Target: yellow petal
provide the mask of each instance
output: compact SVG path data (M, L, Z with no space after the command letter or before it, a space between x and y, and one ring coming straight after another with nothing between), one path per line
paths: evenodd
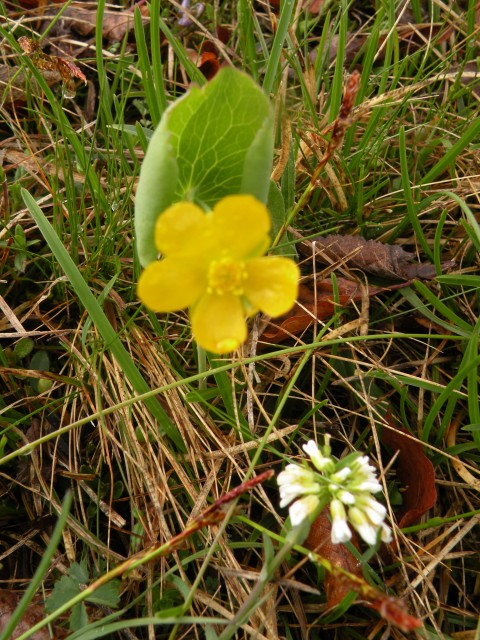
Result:
M247 277L244 286L244 294L252 304L266 314L273 317L281 315L289 311L294 304L298 294L298 283L300 275L299 269L295 262L287 258L272 256L252 259L246 262Z
M194 269L182 259L174 258L166 258L166 259L149 264L139 278L137 289L138 297L147 307L156 312L166 312L179 310L192 305L200 298L207 286L205 273L198 269Z
M249 195L232 195L224 198L216 204L211 214L212 224L212 230L216 238L218 245L225 255L232 258L245 258L263 255L268 248L270 240L268 235L271 225L270 216L266 207L254 197Z
M210 227L207 216L200 207L190 202L178 202L168 208L158 217L155 228L155 244L158 250L166 256L174 256L188 254L194 251L201 250L204 243L202 239L206 236L210 235L209 231Z
M208 351L219 354L231 352L240 346L246 339L247 333L244 311L239 297L232 294L219 295L215 294L205 294L191 310L190 315L193 335L199 345Z

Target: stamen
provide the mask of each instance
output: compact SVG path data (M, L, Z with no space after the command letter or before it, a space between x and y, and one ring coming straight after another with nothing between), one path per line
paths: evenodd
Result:
M243 282L246 277L246 273L245 266L243 261L235 261L228 258L218 260L214 260L210 265L208 275L208 292L223 295L229 293L236 295L243 295Z

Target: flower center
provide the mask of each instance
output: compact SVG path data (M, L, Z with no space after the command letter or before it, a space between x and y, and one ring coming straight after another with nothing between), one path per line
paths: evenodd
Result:
M217 260L211 262L208 273L208 290L211 294L213 292L219 295L223 295L227 293L232 293L235 295L241 295L243 292L243 282L246 277L245 264L241 261L235 261L228 258Z

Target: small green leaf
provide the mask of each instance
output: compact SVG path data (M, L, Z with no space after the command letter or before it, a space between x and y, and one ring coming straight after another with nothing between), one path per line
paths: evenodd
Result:
M164 618L175 618L181 616L184 612L184 604L179 606L173 607L160 610L155 612L155 616L161 619Z
M480 432L480 424L476 423L478 424L469 424L462 427L461 428L462 431L479 432Z
M193 390L185 394L184 399L187 403L196 402L204 402L210 400L219 396L221 391L216 387L210 387L212 388Z
M228 195L243 193L250 193L266 204L268 193L273 154L273 114L269 101L264 93L249 76L232 68L224 68L203 88L194 87L166 110L151 140L142 165L136 196L135 225L138 253L141 264L145 266L157 257L153 234L155 223L160 213L174 202L185 200L192 201L205 208L211 208L219 200Z
M50 357L46 351L37 351L32 357L30 363L30 369L37 371L49 371L50 365Z
M21 338L16 344L13 351L14 358L16 362L21 360L29 355L32 351L35 345L33 339L29 338Z
M205 629L205 636L206 640L217 640L218 636L210 625L206 625L204 631Z
M86 608L83 603L77 603L72 609L69 621L70 631L77 631L85 627L88 623L88 617Z
M264 548L264 565L268 568L273 558L274 560L275 552L271 538L264 532L262 536Z
M17 224L15 227L15 233L14 231L15 239L15 245L16 249L21 250L25 250L27 246L26 237L25 232L22 226Z
M20 273L24 273L26 269L27 259L27 254L26 250L27 246L27 242L25 232L21 225L16 225L14 234L15 242L14 246L15 252L15 256L14 261L15 269Z
M37 390L40 394L45 392L49 390L53 385L53 381L50 379L45 378L41 378L37 380Z
M0 457L3 457L5 451L5 447L8 441L8 439L5 435L1 435L3 436L0 439Z
M52 592L45 602L45 608L47 613L51 613L62 606L80 593L80 585L76 580L68 575L63 575L55 584Z
M108 583L101 586L93 592L93 594L87 598L88 602L113 608L118 606L120 595L120 580L113 580Z
M14 264L16 271L23 274L26 270L27 260L27 255L25 251L18 251L15 253Z
M113 495L113 499L117 500L118 499L122 496L125 488L123 481L119 480L114 483Z
M79 585L83 585L87 583L89 579L89 575L87 570L85 564L73 563L69 568L67 574L76 580Z

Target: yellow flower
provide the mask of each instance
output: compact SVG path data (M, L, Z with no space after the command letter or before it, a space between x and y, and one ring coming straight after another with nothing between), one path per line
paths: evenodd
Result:
M235 195L226 197L217 203L213 210L207 213L193 203L181 202L174 204L159 216L155 230L155 244L164 259L150 263L141 275L138 284L138 294L143 303L155 312L170 312L189 307L193 335L200 346L214 353L227 353L237 348L247 337L246 317L260 310L270 316L280 316L293 306L297 295L299 272L297 265L288 258L264 255L269 246L270 216L265 206L250 195Z

